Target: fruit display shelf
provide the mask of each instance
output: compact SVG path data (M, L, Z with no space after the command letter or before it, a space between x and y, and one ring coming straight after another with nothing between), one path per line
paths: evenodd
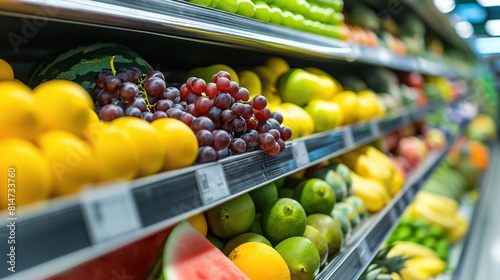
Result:
M93 1L89 0L78 1L74 0L63 1L53 0L0 0L1 7L0 15L26 18L33 15L40 16L46 24L46 20L96 26L176 38L184 40L192 40L201 42L299 57L338 60L373 64L403 71L414 71L429 75L444 75L456 72L456 68L440 60L409 56L401 56L381 47L375 48L368 48L327 37L299 31L276 25L266 23L232 14L195 5L185 1L163 0L136 1L98 0Z
M426 159L408 178L403 188L391 201L385 208L370 217L356 230L351 238L347 240L347 246L327 266L315 279L358 279L371 262L376 255L380 247L397 224L399 220L410 203L415 199L416 195L425 182L440 164L447 154L455 141L459 137L452 137L449 141L447 146L441 150L430 154ZM466 126L462 126L462 134Z
M298 139L287 143L287 150L273 158L260 151L231 157L215 162L151 176L129 182L122 182L112 186L88 189L77 195L53 200L48 203L37 205L23 209L22 218L16 224L19 229L16 236L18 261L16 274L8 279L32 279L42 271L48 275L53 275L128 244L157 231L168 227L194 214L199 213L270 182L351 150L375 140L423 116L431 111L446 107L441 102L422 110L401 110L402 114L397 117L381 119L344 127ZM399 209L391 212L390 217L396 219L408 201L400 199ZM6 236L9 229L4 221L0 225L0 235ZM5 277L11 274L6 271L0 273L0 277ZM0 260L7 261L8 256L4 255Z

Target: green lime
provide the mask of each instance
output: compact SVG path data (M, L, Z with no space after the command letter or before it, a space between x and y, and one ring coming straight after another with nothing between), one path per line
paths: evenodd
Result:
M400 219L400 220L399 224L402 225L412 226L413 228L413 222L412 218L406 215L404 216Z
M318 213L326 214L330 214L333 209L335 202L335 195L333 191L329 185L324 181L320 179L313 178L303 182L295 189L294 198L301 204L308 215Z
M429 234L437 239L440 239L444 237L444 233L442 229L442 228L433 225L433 226L430 227Z
M337 172L330 167L326 166L315 171L310 177L315 178L321 179L328 183L333 190L335 194L336 198L336 202L340 202L344 200L347 196L347 187L344 181Z
M249 232L253 233L257 233L258 234L263 235L263 233L261 225L261 213L256 213L254 221L250 229L249 228Z
M217 237L209 233L208 233L206 238L216 247L220 250L222 251L225 245L223 241L222 241Z
M196 4L201 5L206 7L209 6L209 5L211 1L212 0L190 0L190 2Z
M330 165L331 168L336 171L336 172L343 180L346 184L347 191L349 195L352 194L352 179L351 170L345 165L341 163L334 163Z
M292 189L286 188L282 188L278 190L278 197L281 198L293 198L294 194L295 191Z
M319 272L320 266L320 256L314 243L306 237L290 237L279 243L275 248L285 261L290 271L291 279L304 280L313 280Z
M427 227L420 227L415 230L414 235L416 238L422 240L430 236L430 229ZM433 237L432 237L432 238L436 239Z
M281 177L283 178L280 178L276 180L273 182L277 187L279 189L283 187L284 187L286 178L285 177Z
M263 236L259 234L253 233L244 233L234 237L230 240L228 241L223 250L223 253L227 256L237 247L242 244L248 242L258 242L263 243L272 247L271 243Z
M255 205L256 212L259 213L268 205L274 203L278 198L278 190L275 184L274 183L270 183L261 187L250 192L249 193Z
M413 237L413 229L409 226L401 225L394 231L395 239L400 241L405 240L409 240L407 239ZM418 240L418 238L415 239Z
M320 266L321 266L325 265L327 260L328 254L328 245L327 243L321 234L318 230L311 226L307 225L303 236L307 238L312 241L315 245L318 251L320 258Z
M247 17L251 17L254 15L255 9L255 4L250 0L238 0L238 7L236 13L243 16Z
M327 243L328 244L329 256L333 256L339 253L344 243L343 235L341 225L339 221L328 215L322 214L312 214L307 217L307 224L313 227L319 231Z
M430 236L428 237L423 238L421 244L431 249L435 250L438 242L439 241L435 238Z
M448 259L449 251L449 243L445 238L438 240L436 246L435 245L435 250L440 258L444 260L446 260Z
M255 206L249 194L246 193L211 209L206 212L207 222L210 229L216 236L223 238L231 238L237 235L245 232L249 230L255 218Z
M306 224L306 214L304 208L295 200L288 198L281 198L272 205L266 207L262 213L261 219L261 223L264 234L274 245L289 237L296 236L302 236L305 230Z

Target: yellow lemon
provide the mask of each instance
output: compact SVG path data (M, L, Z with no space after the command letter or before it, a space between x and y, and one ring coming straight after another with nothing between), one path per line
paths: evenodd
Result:
M164 150L164 170L171 170L186 167L192 165L196 160L198 152L198 144L196 136L189 126L176 119L170 118L162 118L152 122L152 126L159 132L162 140L162 146Z
M357 96L354 92L350 91L344 91L338 93L334 95L332 101L339 105L343 115L343 124L351 124L357 121L358 111L358 105Z
M99 122L88 126L84 134L86 139L91 143L92 149L92 155L94 162L94 179L98 182L104 182L122 179L129 180L135 178L138 168L140 156L130 136L124 129Z
M203 213L199 213L185 220L188 222L203 235L206 236L207 236L208 228L206 219Z
M162 139L159 132L148 122L138 118L132 117L122 117L116 119L111 122L111 125L121 128L129 134L141 159L141 163L138 168L138 177L154 174L160 171L164 164L165 152L162 146Z
M61 131L53 130L41 134L37 142L42 152L48 161L54 181L54 195L59 196L66 195L78 192L84 185L92 182L92 162L90 146L80 138L66 131Z
M53 189L52 184L53 180L48 162L38 148L31 143L23 139L17 138L10 138L0 142L0 168L3 172L0 172L0 209L8 209L8 204L13 203L17 207L44 200L50 197Z
M246 275L252 280L290 280L291 278L290 272L286 262L280 254L275 249L270 246L260 242L247 242L235 248L229 255L228 258Z
M12 68L5 60L1 59L0 60L0 81L10 81L14 80L14 73Z
M14 81L0 81L0 140L10 137L17 137L26 139L31 141L35 140L40 128L40 123L35 112L35 103L30 88L21 83Z
M63 80L51 80L40 85L33 89L35 99L36 111L38 117L41 121L43 130L63 130L68 131L78 136L82 135L83 131L89 123L89 116L88 109L93 107L93 103L91 97L83 87L75 82Z
M89 120L89 124L99 122L99 117L96 112L92 109L89 108L88 110Z

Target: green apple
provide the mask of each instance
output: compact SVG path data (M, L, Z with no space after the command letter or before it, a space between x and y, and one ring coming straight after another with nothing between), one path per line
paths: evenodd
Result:
M283 19L283 14L282 16L283 11L278 7L275 6L270 8L270 13L271 13L269 22L279 25L282 23Z
M208 7L211 1L212 0L190 0L190 2L196 4L201 5L207 7Z
M312 5L311 9L310 10L310 18L315 21L320 21L322 17L322 13L323 9L322 7L316 5Z
M315 131L319 132L329 130L337 127L341 125L343 120L343 116L339 105L333 102L318 99L314 99L309 101L307 106L304 108L308 114L312 117L313 121L314 121Z
M311 4L305 0L298 0L297 3L297 11L296 9L295 13L302 15L307 18L309 17L310 10L311 8Z
M313 28L313 23L314 21L307 19L304 21L305 31L307 31L313 33L315 33L314 26Z
M267 22L270 20L271 14L270 8L265 2L259 1L255 3L255 12L253 16L254 18L262 21Z
M332 79L324 75L320 76L302 69L295 68L289 70L280 77L277 82L277 89L281 96L283 102L288 102L293 103L299 106L304 106L311 100L321 97L323 94L335 92L336 83Z
M255 4L250 0L238 0L238 8L236 12L238 14L247 17L251 17L254 15L255 11Z
M322 34L321 29L322 31L321 26L323 24L317 21L313 21L311 25L311 30L312 30L311 32L318 34Z
M209 6L209 7L214 8L217 6L218 2L218 0L211 0Z
M344 1L342 0L331 0L331 2L330 6L338 12L342 12L344 5Z
M231 13L235 13L237 11L238 7L238 0L218 0L218 2L215 8Z
M292 2L294 1L292 0L275 0L273 4L281 8L282 9L288 8L288 7L291 1Z
M292 12L288 11L284 11L282 15L283 16L282 25L285 26L292 28L295 26L294 19L294 14Z

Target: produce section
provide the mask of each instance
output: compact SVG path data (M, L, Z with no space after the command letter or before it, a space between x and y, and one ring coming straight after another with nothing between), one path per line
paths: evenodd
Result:
M356 279L382 272L399 272L405 266L441 265L425 277L440 274L450 245L467 235L467 222L456 213L463 191L472 189L480 173L472 174L471 164L482 170L487 169L486 148L478 142L494 141L495 121L486 114L494 111L496 99L488 87L470 77L475 57L453 57L453 51L470 52L453 38L443 46L440 37L425 45L421 39L434 32L422 14L404 10L408 18L395 16L391 24L376 17L385 9L373 1L251 1L247 0L191 1L95 1L73 2L17 0L3 2L0 17L13 24L40 9L56 8L30 44L20 49L2 47L0 89L3 94L0 101L0 140L0 163L18 183L14 200L9 195L10 185L2 186L2 216L16 216L15 275L4 269L0 275L9 279L100 279L117 277L119 273L142 279L187 279L227 277L238 279ZM432 259L407 260L395 253L398 240L422 243L436 252ZM443 174L442 161L469 175L460 182ZM55 47L43 41L44 36L57 36L59 30L70 31ZM370 266L396 256L395 267ZM401 238L401 224L420 235ZM0 224L0 236L12 234L4 219ZM443 179L461 187L455 191L439 185ZM440 222L442 232L421 236ZM101 43L86 34L110 35ZM21 57L30 53L37 58L27 64ZM167 51L158 52L154 46L164 42ZM378 251L389 236L387 243L393 250ZM206 48L212 56L199 55L199 48ZM168 52L180 47L180 56ZM8 264L13 256L0 257ZM401 23L401 30L393 30L396 23ZM29 169L30 177L18 171ZM138 40L123 40L125 35ZM274 269L260 269L271 264Z

